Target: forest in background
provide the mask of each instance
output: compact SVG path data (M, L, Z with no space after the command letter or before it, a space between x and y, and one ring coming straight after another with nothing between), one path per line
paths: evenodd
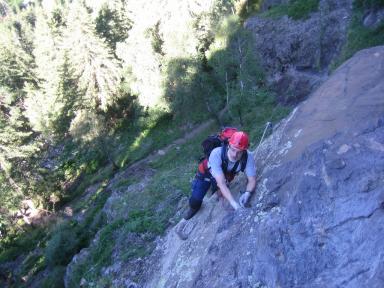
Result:
M257 97L268 98L269 94L264 90L263 75L253 55L249 33L242 28L240 15L247 9L242 1L187 1L183 2L161 1L156 2L118 0L114 1L1 1L0 46L0 187L1 209L0 218L1 250L5 249L24 224L22 210L25 200L32 200L36 207L52 212L78 194L90 183L99 180L93 177L100 167L108 165L112 168L102 178L146 155L151 151L165 145L185 132L179 127L187 127L211 117L218 119L220 124L233 123L243 127L251 122L250 107ZM147 133L159 133L158 125L169 125L170 135L157 135L154 140L146 142ZM224 118L219 118L218 113L226 107L228 112Z

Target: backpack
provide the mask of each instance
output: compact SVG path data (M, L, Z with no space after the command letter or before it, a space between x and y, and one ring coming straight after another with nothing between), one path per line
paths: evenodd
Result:
M235 128L231 127L225 127L222 131L215 135L211 135L204 139L201 145L203 150L204 156L200 158L198 169L201 175L207 175L209 172L208 165L208 161L210 154L214 148L222 147L221 160L222 158L222 168L225 176L228 182L232 181L236 173L238 165L242 165L240 171L244 172L246 166L248 153L244 153L241 159L235 163L234 167L228 172L228 163L229 161L226 153L229 139L233 133L239 131Z

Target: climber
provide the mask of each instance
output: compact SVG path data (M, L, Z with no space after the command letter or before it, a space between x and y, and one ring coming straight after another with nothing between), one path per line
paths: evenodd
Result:
M214 148L210 153L205 170L200 163L198 171L192 183L192 194L189 200L189 208L186 212L183 218L176 227L176 232L183 241L189 237L183 231L189 219L193 217L201 207L204 196L211 186L214 193L219 188L220 193L229 203L234 209L245 208L256 186L256 173L255 162L253 156L247 149L249 146L249 137L245 132L239 131L233 132L228 142L224 142L222 146ZM233 197L228 185L240 171L244 172L247 177L247 183L245 191L239 198L239 204Z

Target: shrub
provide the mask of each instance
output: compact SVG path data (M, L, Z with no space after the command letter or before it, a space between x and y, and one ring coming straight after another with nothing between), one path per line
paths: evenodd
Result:
M49 274L42 282L40 287L45 288L65 288L63 279L65 274L66 268L67 267L62 266L58 266L54 268Z
M376 8L384 7L384 0L355 0L354 3L354 7L359 8L369 9Z
M348 31L346 43L343 48L338 59L332 64L331 68L334 70L348 59L354 55L358 51L370 47L376 46L384 44L384 23L375 28L364 27L363 22L364 11L363 6L363 2L382 2L384 7L384 1L382 0L380 1L357 1L354 10L354 14Z
M279 17L287 15L295 20L305 19L308 18L310 13L317 11L319 2L319 0L291 0L288 4L284 4L276 6L271 9L263 14L266 17Z
M76 231L69 223L59 224L56 230L53 234L52 238L48 241L47 246L45 250L46 263L51 266L61 265L65 265L69 263L73 255L78 251L79 247L79 241L76 234Z

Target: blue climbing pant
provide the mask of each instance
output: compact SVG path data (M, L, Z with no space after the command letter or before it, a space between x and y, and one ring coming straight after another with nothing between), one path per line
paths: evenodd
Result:
M210 177L202 177L204 176L200 174L197 174L194 179L192 183L192 194L189 200L189 204L192 209L196 209L196 210L200 209L203 199L205 196L211 186L214 193L217 189L217 184L214 178L210 175L208 176Z

